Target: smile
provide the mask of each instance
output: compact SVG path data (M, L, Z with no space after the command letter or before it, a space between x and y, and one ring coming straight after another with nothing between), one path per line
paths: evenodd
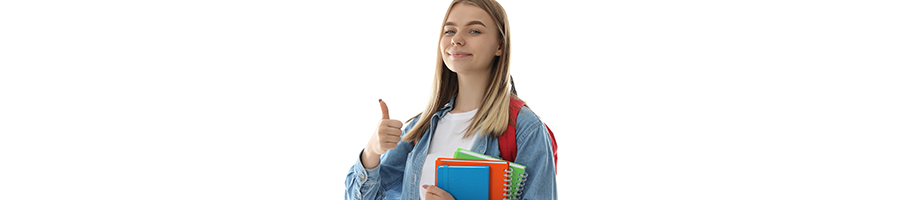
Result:
M464 57L471 56L471 54L463 53L452 53L449 55L453 58L462 58Z

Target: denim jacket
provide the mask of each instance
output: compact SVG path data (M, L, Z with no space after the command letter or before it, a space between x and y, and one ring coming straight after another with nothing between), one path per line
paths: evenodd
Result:
M366 169L362 164L360 157L361 153L355 157L355 163L350 169L345 181L345 200L352 200L362 199L369 200L395 199L414 200L419 198L420 176L432 135L439 120L452 110L455 96L444 107L432 116L431 124L422 137L415 145L408 141L401 141L395 149L388 150L380 157L381 161L379 165L372 169ZM546 128L537 116L528 107L522 107L517 117L516 123L516 140L518 149L515 162L526 166L527 179L522 199L539 200L557 199L556 176L554 160L550 138ZM498 139L487 135L478 134L471 150L486 155L499 158ZM414 118L401 133L405 135L418 120L421 115Z

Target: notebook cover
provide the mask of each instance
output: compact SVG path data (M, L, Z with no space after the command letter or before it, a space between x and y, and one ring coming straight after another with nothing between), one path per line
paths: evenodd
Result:
M438 165L436 168L435 185L451 194L456 200L484 200L489 198L489 180L490 170L489 166L483 165Z
M522 175L526 172L525 171L526 166L517 163L509 162L509 166L513 169L513 174L511 182L512 188L511 199L515 199L516 195L515 195L518 190L515 186L516 186L521 182L518 180L522 179ZM458 148L454 154L454 158L463 159L489 160L503 160L498 158L492 157L475 152L461 148Z
M489 180L490 188L489 194L490 196L489 200L502 200L504 197L504 188L505 190L504 182L506 171L509 167L508 162L504 161L484 160L465 159L443 158L438 158L435 162L435 166L446 165L484 165L489 166L490 170L490 176Z

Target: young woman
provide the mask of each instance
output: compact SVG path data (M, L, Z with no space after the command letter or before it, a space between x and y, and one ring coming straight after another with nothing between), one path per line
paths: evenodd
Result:
M509 110L510 98L518 98L511 93L509 72L510 50L510 33L506 13L499 3L492 0L454 0L445 15L437 55L436 69L430 101L424 111L409 121L407 126L401 131L403 125L401 121L390 119L387 105L380 100L383 116L370 140L349 172L346 179L345 199L454 199L452 195L434 185L434 162L439 157L453 157L453 153L458 147L495 157L500 157L497 138L506 130L509 122ZM514 162L525 165L528 176L521 199L557 199L554 159L549 135L544 125L528 107L522 107L517 116L516 125L517 156Z

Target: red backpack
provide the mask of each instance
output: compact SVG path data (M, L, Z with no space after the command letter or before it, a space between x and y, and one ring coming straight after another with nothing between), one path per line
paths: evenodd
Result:
M502 159L512 162L514 162L516 158L517 153L516 132L515 134L516 126L515 128L517 115L522 107L526 104L525 103L513 97L510 97L510 112L509 116L510 122L507 129L499 138L499 145L500 155ZM557 145L554 134L546 124L544 124L548 131L551 141L554 160L554 165L556 166L558 160L557 153Z

